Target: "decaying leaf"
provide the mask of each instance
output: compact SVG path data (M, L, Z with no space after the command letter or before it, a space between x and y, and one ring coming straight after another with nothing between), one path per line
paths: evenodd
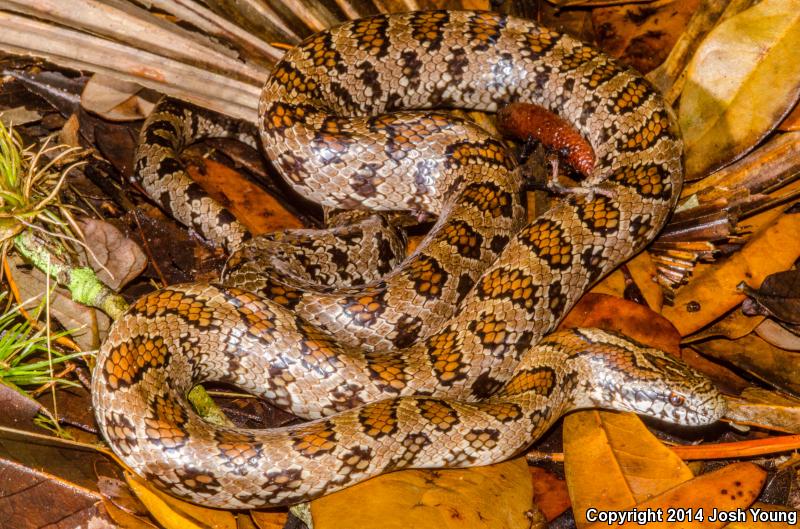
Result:
M757 388L747 388L739 398L729 398L728 403L728 410L726 417L739 423L790 433L800 433L800 400L773 392Z
M55 439L50 443L7 432L0 432L0 528L23 529L94 527L109 527L113 523L101 506L102 496L98 490L96 470L108 463L104 456L91 450L66 447ZM5 395L0 392L0 424L41 434L44 430L29 423L25 424L6 416L6 411L21 420L30 411L6 407Z
M146 267L147 259L140 247L111 224L99 219L81 219L78 223L83 233L87 247L91 250L89 257L92 266L97 272L98 278L114 290L118 290L140 274Z
M639 511L662 511L664 521L651 521L645 526L649 529L682 529L689 527L700 529L722 528L728 521L713 516L714 511L723 512L745 509L757 498L766 478L766 472L753 463L735 463L680 484L669 490L635 505ZM608 523L596 522L585 527L589 529L608 528ZM673 509L676 513L672 520L669 519L669 509Z
M795 0L764 0L753 7L723 22L712 31L698 49L687 70L687 82L681 97L679 119L686 148L686 173L689 180L695 179L742 156L775 127L793 106L800 92L800 62L793 59L800 44L800 4Z
M741 289L751 298L743 303L743 310L749 314L760 314L773 317L786 323L798 325L800 321L800 270L796 269L772 274L766 277L758 289L753 289L745 283L741 283Z
M699 0L657 0L646 3L628 3L592 10L592 20L597 32L597 43L606 53L619 58L625 63L644 73L650 71L664 61L693 13L698 8Z
M315 529L387 529L424 528L439 529L469 527L500 528L531 528L533 507L531 478L524 457L491 466L462 469L438 470L410 470L386 474L311 502L311 511Z
M543 468L536 466L529 467L532 480L534 496L534 502L549 523L570 507L571 503L568 492L565 480L557 476L553 473Z
M180 500L156 489L141 478L133 474L126 472L125 476L128 484L142 503L146 506L153 518L157 520L165 529L236 529L237 525L235 517L232 512L205 508Z
M220 163L210 160L205 160L203 169L190 165L188 170L193 180L197 182L212 196L228 207L237 219L242 223L255 235L282 229L297 228L303 227L301 221L284 207L278 200L262 188L252 183L235 171Z
M101 498L96 492L78 487L71 483L62 481L51 475L0 457L0 470L3 486L0 498L0 526L17 529L39 529L45 527L87 527L91 519L102 518L109 524L110 519L98 509ZM59 505L58 509L51 508L55 504Z
M593 507L605 510L626 509L692 478L692 472L674 453L651 434L636 415L596 411L585 411L571 414L564 419L564 447L566 476L577 527L585 527L589 522L586 517L587 510Z

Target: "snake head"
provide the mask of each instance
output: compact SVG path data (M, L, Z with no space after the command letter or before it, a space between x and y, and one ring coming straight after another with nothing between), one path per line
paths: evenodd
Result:
M599 407L632 412L683 425L697 426L710 424L720 419L726 411L725 401L711 381L705 376L676 358L658 349L650 348L619 335L596 329L574 329L574 333L581 336L586 344L579 355L582 370L586 373L584 387L579 389L575 401L576 407Z

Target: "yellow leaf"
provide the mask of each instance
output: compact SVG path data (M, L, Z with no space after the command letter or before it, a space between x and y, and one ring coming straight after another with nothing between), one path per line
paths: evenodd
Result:
M492 528L530 528L533 490L529 471L524 457L506 462L484 467L444 470L410 470L386 474L311 502L311 512L315 529L405 529L411 527L418 529L439 529L473 527Z
M766 472L753 463L736 463L697 477L636 505L637 511L661 513L661 520L650 521L644 526L648 529L714 529L724 527L728 522L717 514L725 512L743 510L753 502L760 492L766 477ZM607 529L610 525L602 520L586 526L586 529ZM633 510L631 505L626 510Z
M258 529L282 529L286 523L288 516L288 511L277 510L275 511L251 511L250 514L254 522Z
M781 506L755 502L748 511L748 517L746 522L732 522L727 525L725 529L792 529L796 527L796 521L798 517L798 511ZM759 512L757 516L749 510L759 508ZM767 520L763 520L761 516L767 516ZM790 523L793 519L795 523Z
M689 180L699 178L745 154L769 132L775 128L786 113L790 111L800 92L800 63L795 56L800 46L800 0L765 0L723 22L711 32L699 47L687 69L687 80L680 102L679 119L686 147L686 173Z
M657 269L650 256L649 252L642 252L625 264L628 274L638 288L650 308L656 311L660 311L663 305L663 292L661 287L655 280ZM590 292L607 294L618 297L624 297L628 279L622 268L618 268L594 287Z
M722 316L744 300L745 295L737 290L737 284L746 278L748 285L757 287L769 275L775 272L788 270L800 254L800 247L797 243L797 235L800 231L800 211L796 206L781 215L771 224L752 236L742 250L725 260L712 265L697 268L697 272L690 283L678 290L672 306L665 306L661 313L676 326L681 335L685 336L694 332Z
M625 510L650 497L692 478L693 474L683 461L650 433L636 415L595 411L586 411L571 414L565 418L563 429L566 478L577 526L582 527L587 525L586 512L591 508L606 510Z
M125 476L128 484L153 517L157 521L166 529L237 529L236 519L231 512L201 507L175 498L154 488L141 478L126 471Z

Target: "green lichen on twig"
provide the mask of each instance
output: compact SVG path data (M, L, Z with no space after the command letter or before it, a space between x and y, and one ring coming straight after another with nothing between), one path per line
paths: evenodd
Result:
M79 264L76 258L78 248L82 246L80 230L71 213L72 207L60 202L59 195L67 174L84 162L70 162L80 149L50 144L49 137L40 148L24 148L16 132L0 123L0 254L4 259L12 245L34 265L70 291L75 301L101 309L114 319L125 310L125 301L99 280L91 268Z

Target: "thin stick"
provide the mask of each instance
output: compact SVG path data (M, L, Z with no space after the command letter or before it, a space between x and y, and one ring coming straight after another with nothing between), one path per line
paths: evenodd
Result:
M9 263L5 254L2 257L2 264L9 288L17 304L20 313L29 323L33 327L38 330L41 330L41 324L29 314L23 306L23 302L17 285L12 276ZM82 352L82 349L72 340L64 336L56 337L56 343L77 352Z
M154 258L142 227L139 220L137 211L134 208L133 212L133 216L140 234L144 248L149 260L158 276L162 287L163 288L169 285L162 273L155 259Z

